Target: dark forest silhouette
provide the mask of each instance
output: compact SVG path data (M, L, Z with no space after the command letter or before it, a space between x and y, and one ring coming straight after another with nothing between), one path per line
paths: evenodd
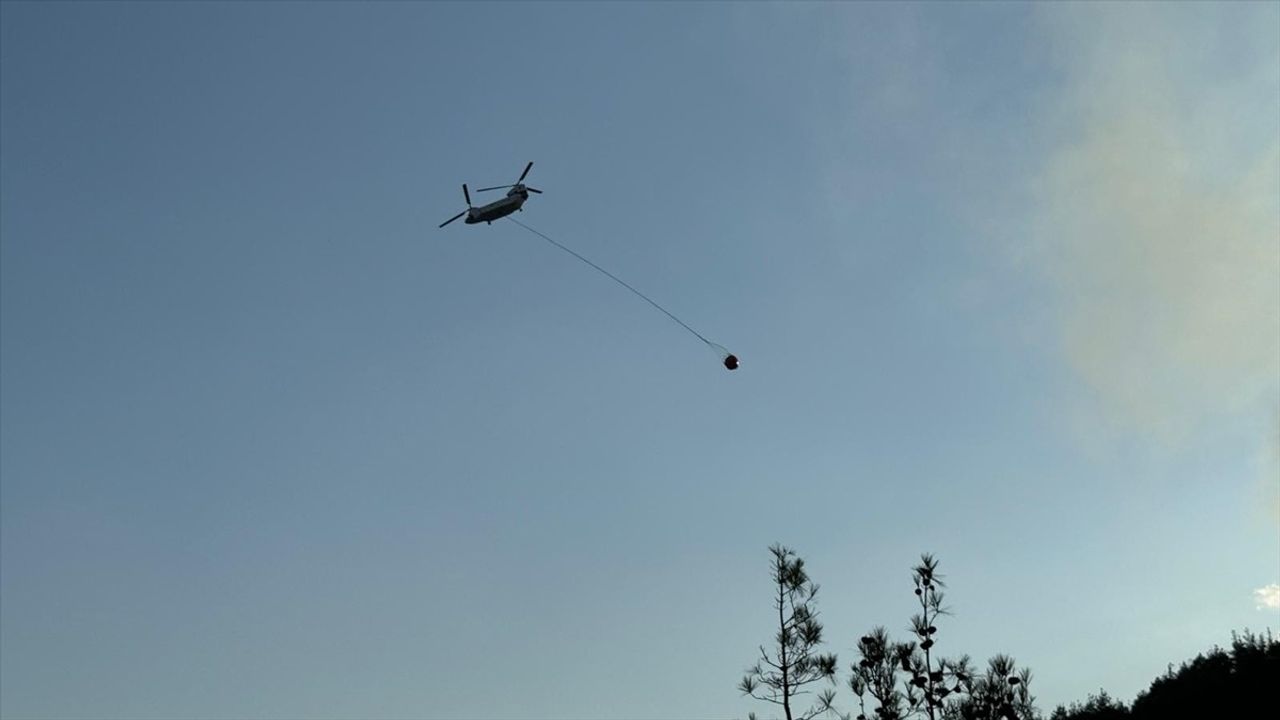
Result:
M883 626L876 627L857 641L858 662L851 665L846 687L853 692L858 709L842 712L837 704L837 656L817 651L823 640L816 604L818 585L809 578L802 559L792 549L776 544L769 548L776 629L772 644L759 647L760 657L737 686L742 693L781 708L786 720L812 720L818 716L854 720L1043 720L1030 691L1031 672L1003 653L990 658L984 671L976 671L968 655L944 658L938 649L939 619L951 615L943 602L943 583L936 558L926 553L911 571L918 612L910 618L910 639L895 642ZM1048 720L1149 720L1188 717L1240 718L1268 716L1280 707L1274 687L1280 676L1280 644L1270 635L1245 632L1233 633L1230 649L1215 647L1159 677L1128 706L1102 690L1083 701L1057 707Z
M1175 669L1172 665L1128 706L1110 696L1103 689L1083 702L1057 707L1049 720L1149 720L1186 717L1213 718L1243 718L1272 716L1280 707L1280 699L1275 692L1280 676L1280 644L1270 633L1256 634L1247 630L1232 634L1231 648L1216 647L1185 662Z

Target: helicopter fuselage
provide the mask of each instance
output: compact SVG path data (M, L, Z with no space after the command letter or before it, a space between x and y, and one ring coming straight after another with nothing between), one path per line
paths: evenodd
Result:
M525 191L518 191L513 189L504 198L480 207L475 207L470 209L464 222L468 224L476 224L482 222L489 223L518 211L527 199L529 194Z

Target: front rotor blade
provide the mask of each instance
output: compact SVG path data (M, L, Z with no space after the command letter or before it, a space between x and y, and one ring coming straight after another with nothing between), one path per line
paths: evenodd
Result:
M521 183L525 178L529 172L534 162L530 161L518 179L516 184Z
M458 219L469 212L465 210L458 214L441 224L438 228L442 228L447 225Z
M495 190L513 187L513 185L506 185L502 186L497 186L478 189L477 191L480 192Z
M462 186L468 207L471 207L471 203L468 189L466 184L464 183Z
M539 190L538 189L526 186L526 190L533 193L542 194L543 191Z

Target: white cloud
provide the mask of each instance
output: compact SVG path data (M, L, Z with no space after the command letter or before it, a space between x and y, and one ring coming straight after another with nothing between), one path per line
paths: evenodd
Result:
M1255 590L1254 594L1258 609L1270 608L1271 609L1280 609L1280 584L1272 584Z

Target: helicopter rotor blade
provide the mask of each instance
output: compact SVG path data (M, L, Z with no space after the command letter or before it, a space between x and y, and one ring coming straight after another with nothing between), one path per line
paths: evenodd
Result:
M469 196L469 192L466 184L464 183L462 186L466 200L468 208L470 208L472 204Z
M507 188L514 187L514 185L504 185L502 186L497 186L478 189L477 192L481 192L494 190Z
M518 179L516 184L521 184L529 172L534 162L530 161Z
M543 191L537 189L532 187L526 186L525 189L530 192L540 194L542 194Z
M468 210L464 210L440 225L439 228L442 228L458 219L467 214Z

